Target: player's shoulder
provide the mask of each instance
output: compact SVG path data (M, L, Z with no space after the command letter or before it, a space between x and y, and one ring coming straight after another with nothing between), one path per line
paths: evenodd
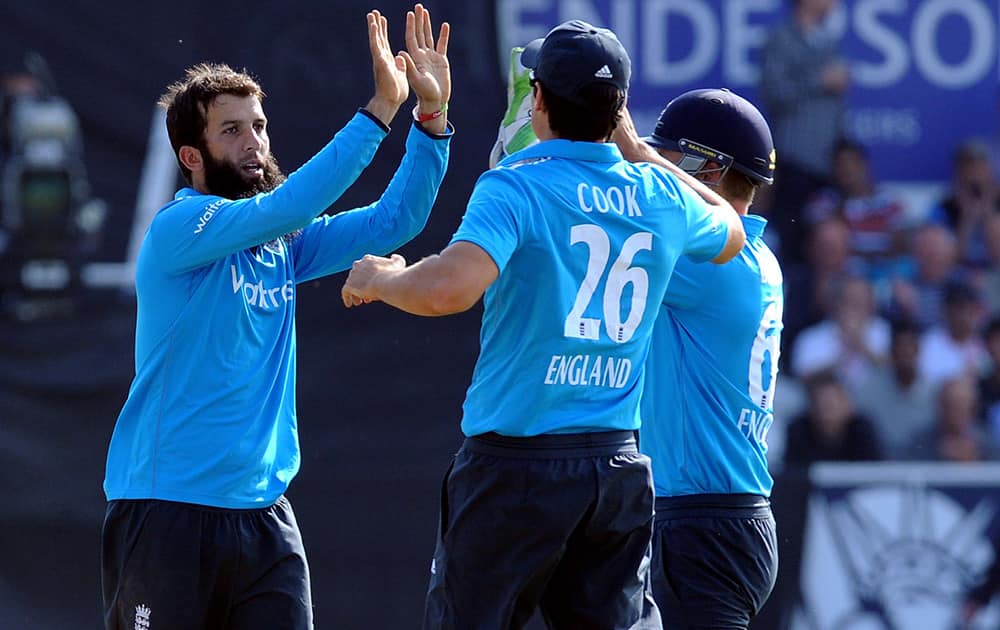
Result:
M761 239L759 239L754 248L754 255L762 282L769 285L776 286L781 286L783 283L783 272L779 261L776 256L767 244ZM749 248L750 244L748 243L743 249Z
M190 188L186 188L178 192L173 199L163 205L156 215L157 218L166 214L185 212L191 212L206 211L212 209L217 209L231 201L221 196L202 193Z
M627 171L641 177L646 177L658 179L668 177L672 177L672 174L665 168L657 164L649 162L636 162L624 161L620 163Z
M524 178L515 169L505 166L497 166L481 173L476 182L475 187L475 191L480 194L488 192L494 194L506 190L522 188L523 184L520 180Z
M504 160L496 167L490 171L511 173L520 169L536 170L540 167L550 164L553 158L550 156L528 156L518 157L518 153Z
M196 234L201 232L221 208L232 201L219 196L200 193L192 189L184 189L158 211L150 223L149 234L153 235L160 230L171 230L187 224Z
M525 198L531 195L533 189L540 185L545 185L564 179L567 175L560 169L551 169L552 159L548 157L527 157L522 159L505 160L500 164L482 173L476 183L476 190L479 194L502 195L513 195L520 198Z
M641 181L652 194L657 194L663 191L668 191L676 193L686 187L674 173L662 166L652 163L643 162L630 164Z

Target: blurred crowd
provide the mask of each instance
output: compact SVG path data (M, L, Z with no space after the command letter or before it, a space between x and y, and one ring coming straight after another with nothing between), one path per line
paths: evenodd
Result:
M838 0L794 0L787 20L772 29L763 48L760 94L772 127L778 156L775 185L754 209L769 218L771 243L783 266L785 288L784 327L774 426L769 438L771 466L807 464L814 461L919 460L964 462L998 460L1000 451L1000 144L983 138L957 139L942 195L918 208L876 179L866 147L849 138L845 97L851 89L850 63L840 55L838 38L828 25Z
M785 303L781 377L775 406L785 434L776 436L775 462L795 464L821 460L909 460L982 461L1000 458L1000 167L1000 162L985 139L968 139L955 149L949 186L940 200L918 213L874 181L864 146L844 139L834 145L829 184L811 192L795 218L803 235L800 252L792 252L790 243L777 243L785 273Z

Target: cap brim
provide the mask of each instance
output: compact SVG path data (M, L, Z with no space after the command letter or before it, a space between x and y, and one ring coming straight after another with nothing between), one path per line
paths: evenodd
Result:
M526 44L520 58L522 65L527 68L534 69L537 67L538 56L545 38L538 38Z

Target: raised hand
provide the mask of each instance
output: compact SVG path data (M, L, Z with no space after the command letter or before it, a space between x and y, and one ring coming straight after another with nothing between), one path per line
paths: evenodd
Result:
M662 163L657 158L656 151L640 138L627 106L623 106L620 111L619 118L611 136L612 141L616 143L624 158L631 162L645 162Z
M368 34L375 84L375 94L365 108L385 124L389 125L402 103L406 101L409 91L406 68L406 62L402 56L393 54L388 39L387 19L376 10L367 13Z
M416 4L413 11L407 12L405 37L407 49L399 54L405 60L406 76L410 85L417 96L417 110L419 114L427 115L444 110L448 103L451 93L451 78L447 52L450 34L450 25L446 22L441 25L437 42L435 43L429 11L420 4ZM446 114L424 123L425 127L434 132L444 132L446 128Z

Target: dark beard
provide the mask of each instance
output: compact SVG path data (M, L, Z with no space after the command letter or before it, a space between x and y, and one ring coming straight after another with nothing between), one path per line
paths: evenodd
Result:
M262 165L263 173L262 177L255 181L248 181L238 167L226 161L216 159L204 148L202 152L204 164L205 185L209 193L229 199L241 199L250 198L260 193L269 192L285 181L286 177L281 171L273 155L269 154Z
M239 168L226 161L218 160L211 156L207 149L203 149L205 185L209 193L229 199L243 199L250 198L260 193L270 192L286 180L286 176L281 171L273 155L269 153L262 166L263 174L259 180L251 182L246 180ZM285 235L283 238L287 244L302 233L301 229Z

